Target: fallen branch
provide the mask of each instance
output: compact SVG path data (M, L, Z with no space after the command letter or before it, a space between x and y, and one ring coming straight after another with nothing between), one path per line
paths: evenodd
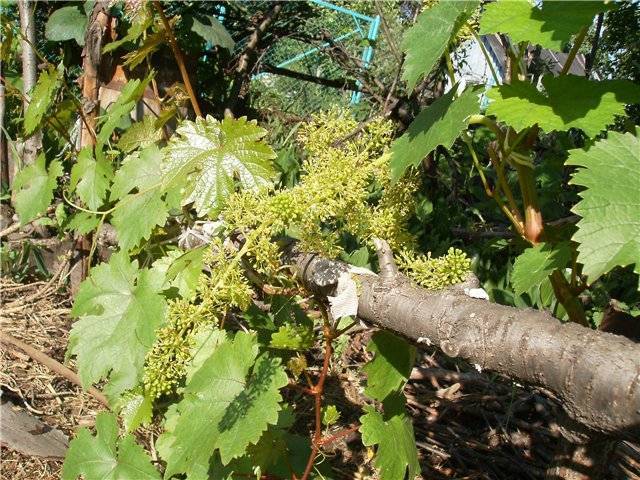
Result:
M21 350L31 358L45 366L54 372L60 375L76 385L83 387L79 376L74 372L59 362L42 352L4 332L0 332L0 342L14 346ZM97 389L93 387L89 387L86 391L101 403L109 408L109 403L105 395Z
M40 215L28 222L24 224L17 222L0 231L0 238L7 236L19 230L23 227L25 227L45 217L50 213L54 211L54 207L49 207L44 214Z
M594 330L572 323L563 324L547 312L509 307L470 297L463 290L477 286L477 281L438 291L431 291L415 286L403 275L394 272L382 261L381 276L353 274L359 284L358 317L417 342L432 344L451 357L460 357L482 369L498 372L522 382L543 387L556 393L569 417L590 428L618 438L637 439L640 435L640 346L627 338ZM341 273L348 268L345 264L309 254L293 253L289 261L296 266L298 276L309 290L325 295L331 294ZM389 258L390 248L383 243L380 258Z

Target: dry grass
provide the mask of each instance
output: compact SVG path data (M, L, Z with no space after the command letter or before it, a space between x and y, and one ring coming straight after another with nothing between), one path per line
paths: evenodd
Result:
M0 386L2 390L2 397L32 413L48 425L62 431L70 438L79 426L93 425L96 413L101 409L101 405L89 395L65 379L55 375L46 367L32 360L22 352L8 345L0 344ZM25 285L17 284L3 277L0 281L3 308L0 313L0 326L3 332L21 340L57 360L64 363L64 355L71 323L68 295L53 288L49 288L42 282ZM50 460L25 456L3 447L0 479L14 480L23 479L59 479L59 472L62 464L62 460Z

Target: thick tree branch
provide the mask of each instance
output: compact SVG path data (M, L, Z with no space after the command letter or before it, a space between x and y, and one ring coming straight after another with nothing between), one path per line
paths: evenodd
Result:
M263 17L261 21L249 38L243 53L239 59L234 78L231 88L231 92L229 96L230 102L229 106L225 110L225 115L234 116L237 107L244 98L245 94L243 88L249 80L256 61L258 48L265 33L274 20L279 14L283 7L283 3L277 2L273 6Z
M585 76L588 80L590 77L600 43L602 29L604 17L604 13L600 12L597 17L595 32L594 32L590 51L585 60Z
M14 346L21 350L34 360L49 368L49 369L84 389L81 381L79 375L63 365L54 359L6 333L0 332L0 342ZM109 403L105 395L94 387L89 387L86 391L90 394L102 404L109 408Z
M30 94L37 81L37 58L36 53L33 47L36 41L35 36L35 23L32 8L36 5L28 0L18 0L18 6L20 18L22 61L23 103L25 112L30 102ZM38 152L42 145L42 130L38 130L25 139L24 145L23 162L25 166L34 163Z
M83 103L81 115L83 119L81 134L81 147L92 146L96 144L96 123L99 107L100 69L102 61L102 48L105 43L104 36L109 22L108 9L108 2L102 0L95 3L89 22L85 36L85 46L82 53L83 59L83 72L82 83Z
M296 79L310 82L329 87L339 89L345 89L354 90L356 86L353 80L343 78L341 79L332 79L319 77L305 73L282 68L269 64L263 64L261 67L263 71Z
M482 368L504 374L516 380L546 388L554 392L562 402L565 410L571 418L594 430L620 438L637 439L640 435L640 345L623 337L592 330L573 323L563 324L546 312L505 306L467 296L460 286L440 291L430 291L416 286L400 274L391 279L370 275L357 275L360 288L358 316L378 326L398 333L412 340L433 344L452 357L460 357ZM347 267L343 264L312 255L293 255L291 260L305 286L313 291L324 292Z

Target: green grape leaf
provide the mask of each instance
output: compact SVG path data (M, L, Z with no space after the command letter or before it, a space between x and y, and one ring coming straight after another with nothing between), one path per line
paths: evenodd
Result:
M407 89L411 92L420 79L429 74L434 67L439 61L459 29L473 13L480 3L475 1L442 1L423 11L418 17L414 25L407 30L402 41L402 49L406 54L402 78L407 81ZM430 41L425 41L426 37Z
M140 79L129 80L123 88L115 102L108 106L106 114L101 119L101 125L98 133L96 137L96 144L95 148L96 152L100 152L115 130L121 123L124 117L128 117L134 108L137 102L142 96L147 85L151 80L153 73L142 80Z
M104 158L94 160L91 147L84 147L79 153L76 162L71 169L70 188L71 192L76 191L80 199L92 210L96 210L102 205L105 200L110 181L113 176L113 170L109 161Z
M100 216L86 212L79 211L71 216L69 222L66 226L67 229L75 231L79 235L84 235L96 229L100 223Z
M185 367L186 383L190 382L194 374L198 371L217 348L228 340L226 331L218 328L217 326L209 324L209 325L199 327L195 332L192 339L193 343L190 349L190 359Z
M367 406L363 408L366 413L360 419L361 424L360 431L362 435L362 441L365 446L378 445L375 457L375 466L378 468L381 480L391 480L404 479L408 470L408 479L413 480L420 472L420 468L412 423L410 418L404 410L404 401L401 395L395 395L384 402L384 416L371 406Z
M294 350L304 350L309 348L313 345L315 338L312 325L295 324L291 323L286 323L280 326L278 330L271 335L270 347L277 349Z
M365 394L374 399L382 401L391 393L401 391L408 379L416 359L416 349L401 338L386 331L378 331L372 337L367 347L368 351L375 353L375 357L363 369L368 378Z
M117 232L120 248L126 251L137 246L142 239L148 239L155 227L164 225L168 216L168 207L162 198L160 162L161 156L159 149L154 145L128 156L116 174L110 196L121 199L112 216L112 222ZM138 189L137 193L130 194L134 189ZM139 214L146 211L145 215Z
M155 329L164 322L166 302L159 294L164 279L158 272L146 269L139 269L137 260L130 262L126 252L118 252L112 256L109 262L93 267L89 278L83 281L76 296L71 314L78 319L74 324L70 334L67 356L77 356L78 372L84 388L103 378L109 378L108 390L115 396L137 385L142 376L145 355L155 340Z
M22 225L27 223L46 211L53 198L53 192L57 185L57 178L63 174L63 169L62 164L58 161L52 161L47 171L45 155L41 153L33 164L25 167L16 174L12 188L16 192L15 203L16 211Z
M152 33L147 36L139 47L124 55L124 60L123 65L133 69L136 67L152 55L161 47L166 40L164 29Z
M371 262L368 248L364 246L360 248L349 253L343 252L341 253L340 258L343 261L349 264L357 267L361 267L371 269Z
M455 88L448 93L436 100L432 105L421 111L403 135L393 142L391 149L392 156L390 163L392 178L396 182L410 166L418 166L424 157L430 153L440 145L450 149L456 139L467 126L466 120L470 115L478 113L479 109L478 88L467 89L454 101Z
M192 31L202 37L206 41L210 43L214 46L219 46L226 49L231 52L235 46L235 42L221 22L213 16L207 15L208 24L200 22L197 18L193 18Z
M179 473L197 476L207 472L211 456L217 448L222 462L225 466L233 459L243 455L249 445L257 443L268 426L277 423L281 399L279 390L289 382L278 358L270 358L265 352L260 355L256 335L239 332L234 337L218 344L214 351L191 378L185 388L183 398L178 405L167 413L166 432L158 439L157 447L162 457L167 463L166 478Z
M133 123L122 135L119 140L117 145L119 149L126 153L128 153L138 148L144 148L154 144L162 139L162 129L156 127L156 119L151 115L146 115L142 121Z
M89 480L97 479L106 480L122 480L126 479L147 480L160 480L161 476L151 463L150 459L142 447L135 442L135 438L129 434L118 440L118 427L116 417L110 413L100 412L96 419L96 436L92 436L88 429L82 428L70 443L62 469L62 480L75 480L80 477Z
M135 41L150 27L152 23L152 17L147 17L141 22L135 21L129 28L125 36L115 41L113 41L105 45L102 50L102 53L108 53L118 48L126 43Z
M134 391L125 393L120 403L120 415L123 421L123 424L127 432L131 432L135 430L141 425L150 423L153 411L153 404L151 399L135 389Z
M268 185L275 172L272 160L277 157L270 146L261 140L267 131L259 127L255 121L247 121L246 117L235 119L226 118L221 122L208 115L206 119L198 117L195 122L184 121L178 129L165 150L165 162L162 170L167 179L167 184L178 183L184 187L183 205L194 203L198 215L202 216L217 208L221 207L227 196L235 190L236 180L246 189L256 190L260 187Z
M289 433L285 430L288 426L280 425L280 420L276 427L271 426L262 436L257 444L248 446L246 455L234 460L224 467L217 455L214 456L208 478L219 480L234 480L240 477L246 477L255 478L258 467L264 477L291 478L291 472L303 472L311 450L309 438ZM316 480L336 480L331 469L327 462L319 462L308 478Z
M164 289L176 288L181 297L187 299L191 299L194 297L203 267L203 256L207 247L205 245L186 251L178 249L170 250L167 254L154 262L153 268L159 270L164 274L165 280Z
M640 103L640 86L626 80L591 81L585 78L571 75L564 75L559 77L545 76L542 81L545 93L538 91L535 86L527 82L514 81L511 85L505 84L491 89L487 96L492 100L487 109L487 114L494 115L501 121L520 131L537 123L545 132L564 131L574 128L582 129L589 137L594 137L615 120L616 115L625 115L625 104Z
M152 145L139 152L135 152L127 156L123 161L121 166L116 173L111 190L111 199L122 199L127 194L136 189L140 191L150 189L155 186L159 186L162 180L161 167L161 161L162 155L157 146Z
M597 13L613 8L601 1L551 1L543 2L541 7L533 5L527 0L502 0L486 4L480 23L480 35L499 33L508 34L514 43L527 42L540 45L544 48L560 51L581 28L591 25L594 17Z
M608 132L608 139L600 140L587 150L572 150L566 163L579 167L569 182L586 188L579 194L581 199L572 211L583 218L577 224L578 229L571 239L578 243L578 261L584 265L583 272L591 283L616 266L622 266L635 264L634 271L640 275L640 139L629 133Z
M52 41L64 41L74 39L80 45L84 45L84 39L87 21L87 17L76 6L69 6L55 10L48 18L45 28L45 38Z
M40 124L44 115L50 109L55 95L60 85L60 80L59 71L53 68L49 69L41 73L35 86L30 94L30 101L24 115L24 127L25 135L29 136L35 131Z
M334 405L326 405L322 410L322 421L323 425L328 426L336 423L340 419L341 415L336 406Z
M164 225L169 214L167 207L162 198L163 193L159 186L149 190L134 194L127 195L121 199L112 215L112 223L117 233L119 247L124 251L128 251L137 246L141 240L148 240L155 227Z
M520 295L528 291L533 287L541 284L555 270L565 268L571 258L571 249L568 242L562 242L555 245L544 243L539 244L534 247L528 248L520 255L516 259L514 263L511 279L516 295Z

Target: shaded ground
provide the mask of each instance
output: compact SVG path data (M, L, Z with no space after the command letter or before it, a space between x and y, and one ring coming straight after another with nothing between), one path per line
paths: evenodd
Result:
M406 390L410 412L413 417L424 479L541 479L552 458L559 436L556 420L559 407L541 391L516 385L505 379L477 372L473 367L455 362L432 351L423 350L419 363ZM0 384L3 402L10 401L14 407L23 409L72 438L74 430L82 426L93 426L95 415L103 407L93 398L12 346L0 345ZM63 362L70 324L68 296L55 292L55 285L42 282L26 285L16 284L6 279L0 279L2 298L0 324L2 331ZM327 382L325 404L335 404L341 412L340 426L334 432L357 422L363 400L361 366L369 357L365 349L370 333L368 328L352 334L352 338L333 362ZM374 479L371 452L362 448L358 432L352 432L325 446L322 453L335 468L337 479ZM23 455L3 446L1 454L0 480L59 479L62 459L46 459ZM640 450L629 444L620 444L609 468L611 479L640 479ZM311 418L302 417L295 426L303 436L310 431ZM149 429L138 434L140 443L149 445L154 435ZM287 392L289 400L304 404L310 398Z

